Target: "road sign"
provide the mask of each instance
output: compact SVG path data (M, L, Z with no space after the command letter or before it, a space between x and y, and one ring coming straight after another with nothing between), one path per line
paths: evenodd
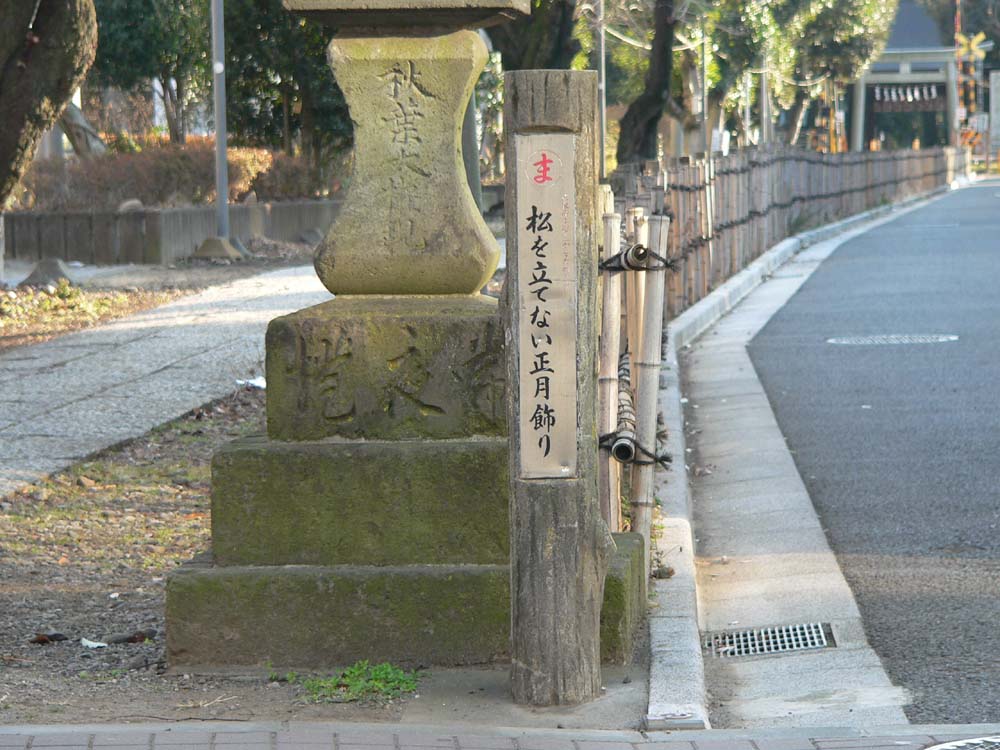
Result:
M978 60L984 59L986 52L981 45L986 40L986 36L984 32L979 32L970 38L963 34L959 33L955 33L955 40L957 49L956 54L959 59Z

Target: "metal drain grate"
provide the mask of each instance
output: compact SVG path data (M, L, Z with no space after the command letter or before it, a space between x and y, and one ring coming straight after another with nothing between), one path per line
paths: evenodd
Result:
M827 339L826 343L838 345L880 345L925 344L951 342L959 340L959 336L948 334L882 334L878 335L872 335L837 337Z
M992 736L978 738L954 741L929 747L927 750L1000 750L1000 736Z
M829 624L817 623L802 624L750 629L710 634L705 638L704 648L713 655L724 658L743 656L774 654L830 647L835 645Z

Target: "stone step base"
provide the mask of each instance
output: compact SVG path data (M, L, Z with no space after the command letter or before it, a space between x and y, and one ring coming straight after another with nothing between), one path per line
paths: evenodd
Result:
M508 481L508 450L506 438L494 437L423 441L335 440L280 442L260 437L237 440L220 449L213 458L212 517L213 552L218 565L277 565L433 565L504 564L509 560Z
M363 658L375 662L389 661L404 666L484 664L503 657L509 647L509 567L496 565L375 567L371 566L244 566L222 567L191 563L169 577L166 600L167 659L170 667L266 666L301 669L343 667Z
M215 566L208 562L194 562L176 571L168 581L166 600L167 659L171 668L187 671L209 670L221 667L265 667L306 670L342 667L361 659L389 661L402 666L457 666L489 663L509 659L510 615L509 567L505 565L323 566ZM630 659L634 635L645 614L645 582L641 569L641 545L636 534L615 535L619 547L607 581L602 623L602 658L619 664Z

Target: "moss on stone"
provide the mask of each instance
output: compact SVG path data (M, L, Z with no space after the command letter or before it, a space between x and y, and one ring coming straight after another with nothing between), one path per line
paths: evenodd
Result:
M392 566L295 566L215 567L208 561L186 565L168 578L166 608L168 661L176 668L273 664L281 668L318 668L342 666L360 659L386 660L405 665L456 665L485 663L509 658L510 616L509 565ZM635 634L645 615L641 568L641 542L636 534L615 534L618 549L606 582L601 631L603 662L624 663L632 657Z
M496 301L482 296L465 297L344 297L273 320L267 332L268 434L277 440L314 440L332 436L372 439L447 438L506 434L504 353L503 338Z
M443 666L488 663L505 654L508 648L509 602L507 566L309 567L305 566L217 567L190 565L172 575L168 583L166 608L168 661L173 668L268 665L278 668L324 668L341 666L362 659L393 662L405 666L434 664Z
M505 564L509 559L507 444L503 438L433 441L352 441L278 442L254 437L234 442L217 453L213 461L212 528L215 557L221 565L314 565Z
M637 629L643 621L645 612L645 588L646 578L643 572L642 553L643 549L641 535L634 533L613 534L617 548L605 580L604 596L601 614L601 656L604 663L628 663L632 656Z

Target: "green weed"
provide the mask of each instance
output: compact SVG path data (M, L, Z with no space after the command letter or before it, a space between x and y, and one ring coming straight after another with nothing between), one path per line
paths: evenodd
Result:
M395 698L405 693L413 693L417 687L417 672L407 672L389 663L371 665L366 659L356 663L338 675L325 678L317 677L300 679L293 672L287 676L290 683L299 683L306 693L311 702L335 702L376 701Z

